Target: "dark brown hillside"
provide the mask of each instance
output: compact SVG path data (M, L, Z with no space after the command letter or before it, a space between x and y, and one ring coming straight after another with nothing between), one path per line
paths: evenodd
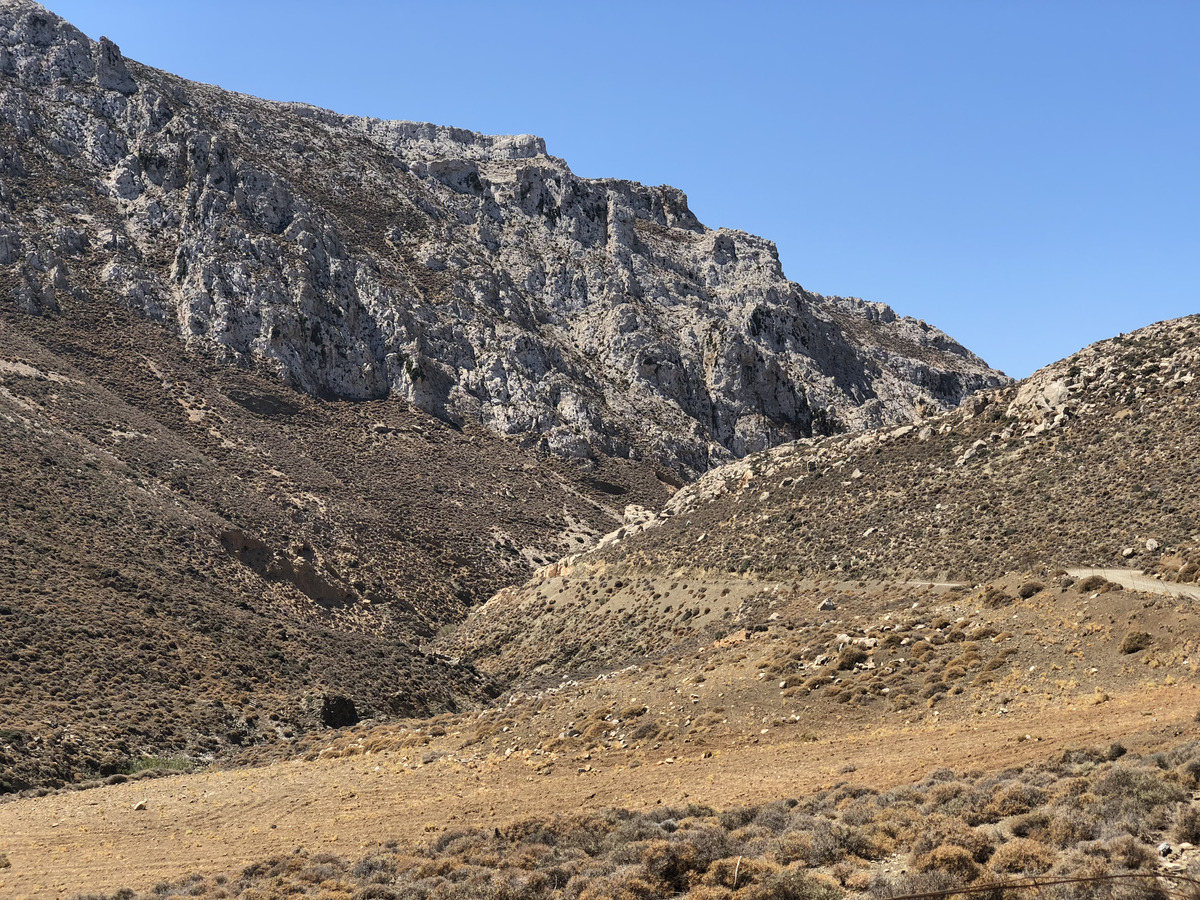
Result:
M661 503L669 491L648 466L625 463L586 466L540 459L472 425L460 430L396 402L324 402L283 389L273 379L217 364L184 351L172 335L95 300L64 318L5 314L0 325L0 791L116 772L143 755L206 758L240 744L284 740L320 723L315 696L346 695L361 716L427 713L486 698L486 680L424 652L419 644L473 603L615 525L626 502Z

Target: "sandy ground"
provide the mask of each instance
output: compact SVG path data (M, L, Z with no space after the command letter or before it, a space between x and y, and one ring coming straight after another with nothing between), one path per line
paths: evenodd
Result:
M386 840L418 841L442 830L614 806L639 808L689 799L722 807L799 795L844 779L881 788L917 780L934 767L991 770L1043 760L1064 748L1103 745L1120 738L1130 749L1200 735L1195 719L1200 690L1188 685L1144 690L1097 705L1054 705L1017 717L1000 716L836 734L837 722L828 723L832 737L806 742L781 742L772 734L737 737L711 747L712 756L651 757L635 768L626 759L594 757L582 773L574 762L542 775L520 754L465 763L448 760L406 770L395 752L283 763L261 768L205 772L0 804L0 850L7 853L13 866L0 872L0 897L43 898L129 887L140 891L191 872L235 874L245 864L301 847L353 857Z

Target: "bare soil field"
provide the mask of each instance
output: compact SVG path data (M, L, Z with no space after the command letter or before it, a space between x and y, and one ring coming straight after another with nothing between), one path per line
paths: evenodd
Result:
M538 774L523 755L495 755L469 765L446 761L410 768L401 749L313 761L287 761L264 767L208 772L0 804L0 844L13 866L0 873L0 891L16 900L130 888L145 892L159 881L193 872L234 871L261 858L305 848L353 855L390 839L414 843L451 827L481 824L500 827L529 818L615 807L635 809L692 801L723 807L801 795L843 779L839 771L853 765L855 782L884 788L916 780L933 768L998 770L1039 761L1067 748L1105 744L1119 738L1130 748L1149 748L1200 732L1193 720L1200 700L1195 685L1133 692L1102 705L1052 708L1024 717L859 729L817 741L736 736L686 758L651 752L640 766L630 768L624 754L594 754L588 763Z

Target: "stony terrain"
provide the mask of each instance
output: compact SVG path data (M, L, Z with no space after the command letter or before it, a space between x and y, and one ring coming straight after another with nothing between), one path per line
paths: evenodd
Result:
M115 778L0 804L1 885L20 898L90 889L112 896L312 897L504 897L546 900L882 897L1015 879L1091 876L1116 880L1038 889L1064 900L1175 896L1199 876L1200 621L1196 616L1195 379L1200 320L1194 316L1102 342L1014 387L913 427L808 441L759 454L674 493L660 516L630 503L623 525L588 550L542 567L530 583L503 591L435 640L445 664L500 692L491 702L430 717L303 734L248 746L232 766L154 780ZM837 564L865 518L884 530L897 555L874 557L875 570ZM827 545L790 544L794 558L779 562L780 536L802 513L821 517ZM928 536L919 515L929 501L941 532ZM918 499L903 528L902 490Z
M0 849L11 862L0 883L14 897L128 888L146 895L365 897L664 898L692 891L694 898L778 896L881 896L989 879L1054 874L1196 875L1198 655L1197 613L1157 596L1079 582L1034 591L999 581L1008 602L947 588L830 589L838 609L818 612L811 596L782 597L757 627L689 646L682 643L650 660L593 675L548 677L504 693L488 708L382 725L364 725L246 751L251 767L220 768L150 781L137 780L0 803ZM1080 888L1059 897L1159 897L1173 882L1150 882L1147 893Z
M359 119L229 93L127 61L108 39L95 42L30 0L0 0L0 297L0 515L0 793L62 785L144 766L191 767L246 745L290 741L307 730L372 717L427 713L487 700L488 677L433 654L423 645L488 597L621 525L627 509L659 509L676 487L714 463L797 436L898 419L955 405L970 390L1006 380L940 332L874 303L812 295L783 278L773 246L757 237L701 227L675 189L577 178L533 136L493 137L428 125Z
M669 491L648 465L609 460L599 467L541 459L473 425L458 429L403 404L326 402L289 392L267 377L216 364L125 309L96 300L69 321L0 312L0 652L0 793L121 772L148 756L204 761L238 746L280 740L322 725L322 696L345 696L363 717L438 711L486 699L487 683L473 672L427 654L420 644L494 592L618 524L625 501L663 502Z
M114 297L180 336L186 345L220 361L267 369L308 394L355 399L399 398L452 424L476 423L564 457L651 457L686 478L717 463L801 436L909 420L918 413L953 408L968 392L1007 381L939 330L873 303L814 295L784 278L774 245L758 237L700 225L677 189L577 177L534 136L497 137L423 124L350 118L307 106L268 102L193 83L124 59L111 41L93 41L30 0L5 0L0 7L0 259L21 309L70 318L100 294Z
M820 588L822 579L867 583L959 583L969 586L1013 573L1046 583L1069 568L1083 566L1143 568L1170 581L1195 582L1200 518L1200 317L1187 317L1098 343L1010 388L976 395L963 408L913 425L791 443L715 470L674 495L660 515L641 514L589 552L544 568L522 588L504 591L476 611L447 645L450 651L510 676L534 666L613 664L668 645L685 634L713 635L745 623L765 589Z
M536 138L364 119L232 94L138 65L27 0L0 0L0 298L0 369L0 896L546 900L863 900L975 886L992 898L1031 896L995 880L1094 876L1107 881L1037 887L1050 900L1168 900L1200 885L1200 315L1118 336L1013 384L940 332L878 304L813 294L786 280L769 241L699 224L676 189L577 177Z

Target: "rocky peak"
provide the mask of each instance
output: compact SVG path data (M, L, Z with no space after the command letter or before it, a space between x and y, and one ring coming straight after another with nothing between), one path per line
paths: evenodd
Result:
M0 259L10 296L27 312L66 315L102 291L177 332L183 341L229 363L269 369L299 391L351 400L394 396L455 424L478 420L500 434L560 456L651 458L687 479L717 463L799 437L908 420L952 407L972 391L1007 381L943 333L877 304L810 293L785 277L774 244L751 234L702 226L677 188L577 176L533 135L491 136L443 126L348 117L301 104L266 101L187 81L127 60L107 38L96 42L29 0L1 0L0 10L0 118L6 148L0 160Z
M36 3L25 0L0 0L0 72L28 86L49 85L64 81L75 84L92 82L105 89L131 94L136 87L118 47L105 36L95 43L76 28Z

